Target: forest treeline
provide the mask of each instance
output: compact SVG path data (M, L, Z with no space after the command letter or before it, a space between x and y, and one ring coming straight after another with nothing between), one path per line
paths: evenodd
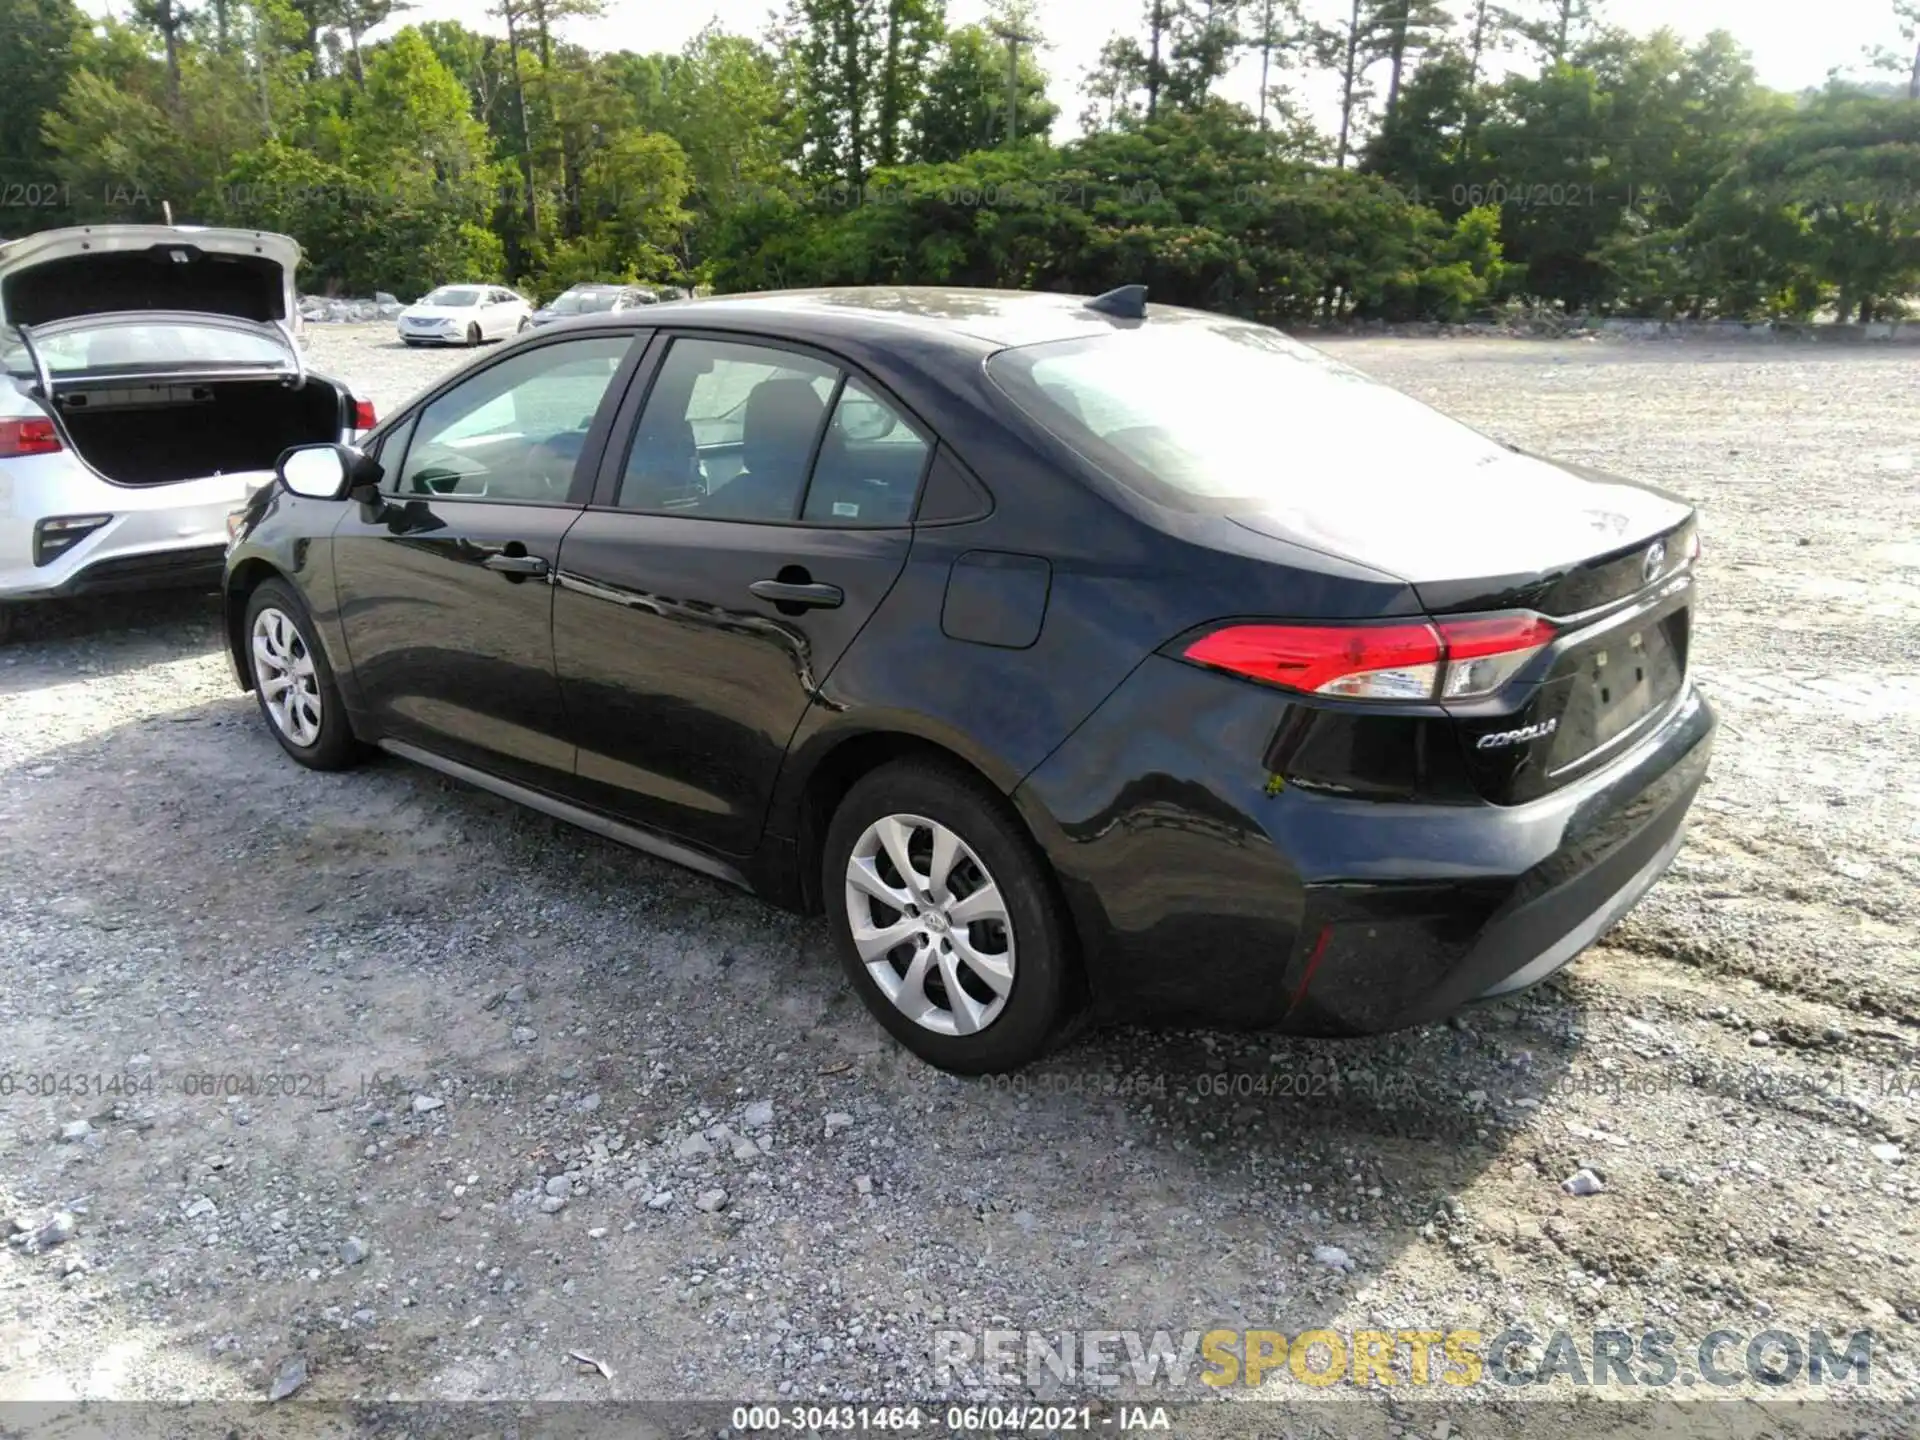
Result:
M1790 96L1763 87L1734 35L1628 34L1594 0L1153 0L1078 82L1085 109L1065 144L1044 69L1044 13L1021 0L998 0L987 24L949 26L940 0L799 0L760 37L705 30L679 53L588 52L566 34L602 0L495 0L489 34L446 21L411 24L392 0L133 0L126 18L97 22L69 0L0 0L0 236L82 221L175 219L282 229L303 243L308 291L416 295L444 279L509 279L545 296L580 279L655 281L733 290L843 283L961 284L1094 291L1138 280L1158 298L1274 320L1461 318L1510 301L1595 314L1886 319L1920 291L1920 0L1890 0L1884 47L1820 89ZM1222 99L1228 73L1259 76L1254 105Z

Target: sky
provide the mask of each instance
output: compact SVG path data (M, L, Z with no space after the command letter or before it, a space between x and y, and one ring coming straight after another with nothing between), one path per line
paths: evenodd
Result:
M1761 83L1790 92L1823 83L1831 69L1855 67L1865 46L1900 46L1892 0L1824 0L1812 7L1781 0L1600 0L1602 17L1633 32L1646 33L1665 25L1695 40L1715 29L1727 29L1751 52ZM736 33L760 36L773 16L767 0L682 0L665 6L654 0L608 0L604 17L570 22L562 33L593 50L676 51L711 20ZM1117 29L1135 30L1144 5L1136 0L1036 0L1037 20L1049 43L1041 58L1052 78L1050 94L1062 113L1055 137L1067 138L1084 105L1078 85L1103 44ZM475 29L499 31L486 12L491 0L415 0L403 20L455 19ZM1221 93L1252 106L1258 91L1257 59L1222 82ZM985 17L985 0L947 0L949 25L965 24ZM125 14L127 0L89 0L89 10ZM1327 123L1328 98L1309 92L1305 97L1317 119ZM1329 0L1308 0L1309 13L1325 8Z

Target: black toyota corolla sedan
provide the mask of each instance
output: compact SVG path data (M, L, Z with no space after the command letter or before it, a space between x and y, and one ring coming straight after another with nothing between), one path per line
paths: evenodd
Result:
M458 370L351 447L298 447L238 520L225 577L232 659L280 744L301 764L335 770L374 745L802 911L825 911L855 989L896 1038L936 1066L968 1074L1029 1062L1078 1014L1357 1035L1425 1022L1553 974L1630 908L1673 859L1716 727L1687 670L1698 550L1693 510L1672 495L1500 444L1264 326L1147 303L1134 286L1099 298L950 290L834 290L704 300L623 312L526 336Z

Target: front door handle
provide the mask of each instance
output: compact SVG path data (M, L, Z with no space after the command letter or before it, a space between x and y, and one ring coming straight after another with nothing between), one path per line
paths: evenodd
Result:
M839 587L822 583L802 583L763 578L748 586L752 594L758 598L777 605L804 608L837 608L843 603L844 593Z
M521 554L496 553L487 556L482 562L485 567L512 577L543 576L548 573L548 563L543 557Z

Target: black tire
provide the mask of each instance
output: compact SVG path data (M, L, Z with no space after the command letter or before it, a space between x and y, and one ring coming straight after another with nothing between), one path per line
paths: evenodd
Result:
M244 631L247 658L255 696L270 733L292 759L313 770L332 771L348 768L364 757L364 747L355 737L335 678L323 648L316 641L314 624L304 604L290 586L277 579L262 582L249 596ZM262 662L253 643L260 616L272 609L288 621L298 645L293 653L312 658L314 690L320 713L316 736L304 744L288 733L269 705Z
M16 607L10 604L0 603L0 644L6 643L13 638L16 627Z
M478 347L482 342L482 332L477 323L472 323L467 330L467 343L469 347Z
M1071 983L1070 933L1043 855L1002 799L966 772L932 763L901 760L876 770L855 783L834 814L823 846L821 892L840 958L852 985L881 1024L907 1048L936 1068L962 1075L996 1074L1018 1069L1045 1054L1061 1038L1075 1006L1076 987ZM997 1014L972 1033L941 1034L909 1016L881 989L855 945L847 884L848 865L867 830L889 816L917 817L949 829L975 857L1004 902L1004 929L988 933L985 949L998 934L1013 957L1011 985ZM918 936L879 961L900 977L930 937ZM977 974L966 972L963 978L989 1004L991 994ZM962 860L952 872L956 885L975 873ZM958 936L958 923L941 920L943 933ZM876 903L867 920L878 925L883 907ZM930 845L931 831L914 834ZM899 879L890 860L882 869ZM970 924L968 939L981 943ZM905 910L890 912L905 923Z

